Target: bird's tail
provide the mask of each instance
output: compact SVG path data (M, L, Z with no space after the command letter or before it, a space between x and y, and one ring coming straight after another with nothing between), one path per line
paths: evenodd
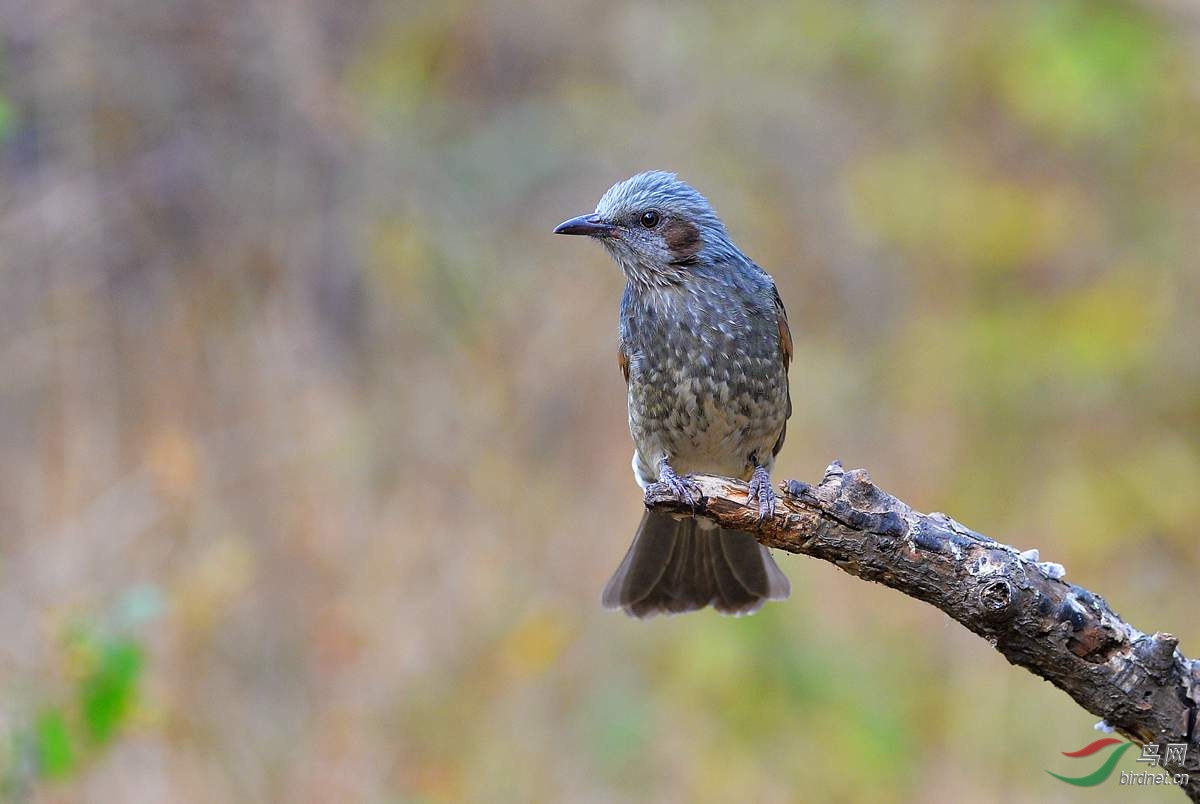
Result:
M748 533L720 528L710 520L688 515L646 511L624 559L605 587L602 598L605 609L621 608L632 617L646 618L662 613L680 613L712 606L721 613L739 616L755 612L768 600L782 600L790 595L790 584L766 549Z

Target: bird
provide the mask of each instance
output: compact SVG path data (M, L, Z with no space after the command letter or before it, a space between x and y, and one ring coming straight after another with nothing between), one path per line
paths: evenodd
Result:
M617 362L627 387L629 429L634 443L633 473L647 497L664 488L694 508L702 493L691 475L702 472L745 480L760 520L774 516L776 501L769 476L783 443L792 409L788 373L794 349L786 312L774 280L736 245L707 198L672 172L649 170L617 183L604 193L593 212L566 220L554 229L555 234L587 236L600 242L624 274L625 286L620 305ZM722 614L740 616L758 611L766 601L787 599L791 585L766 548L747 532L722 528L707 518L646 508L629 550L602 592L602 605L640 619L712 607Z

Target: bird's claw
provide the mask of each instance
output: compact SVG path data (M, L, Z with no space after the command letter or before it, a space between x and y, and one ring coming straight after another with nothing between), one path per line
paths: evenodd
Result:
M769 472L761 466L755 469L749 484L749 492L747 500L747 505L752 505L757 501L758 511L758 520L763 521L774 517L777 497L772 487Z
M688 476L680 476L668 465L664 461L660 466L659 478L657 482L648 487L645 494L647 501L651 498L656 491L665 491L682 501L691 508L696 508L703 495L700 486Z

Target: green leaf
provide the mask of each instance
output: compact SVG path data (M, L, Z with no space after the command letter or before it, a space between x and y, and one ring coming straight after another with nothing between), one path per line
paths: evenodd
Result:
M81 684L81 705L88 733L95 743L102 745L108 741L126 718L135 700L137 683L142 669L143 659L140 646L132 640L124 640L104 646L97 667Z
M46 778L60 778L69 774L75 763L75 755L65 717L58 709L51 709L42 713L36 721L34 731L36 754L41 775Z
M6 139L14 121L15 115L12 106L4 96L0 95L0 143Z

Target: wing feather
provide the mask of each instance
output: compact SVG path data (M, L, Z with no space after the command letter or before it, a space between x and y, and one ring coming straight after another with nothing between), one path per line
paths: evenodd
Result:
M617 360L618 366L626 382L628 385L630 372L630 362L629 357L622 344L618 344Z
M794 346L785 308L777 289L773 285L773 291L779 337L780 354L785 370L785 376L789 370L794 351ZM787 397L785 424L772 450L772 455L778 455L783 446L786 435L786 419L792 415L792 405L789 386Z

